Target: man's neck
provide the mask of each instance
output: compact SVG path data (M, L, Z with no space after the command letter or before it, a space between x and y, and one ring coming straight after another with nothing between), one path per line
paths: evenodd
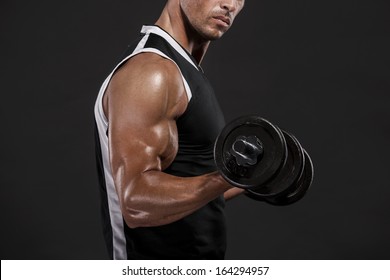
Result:
M199 65L201 63L211 41L205 41L200 38L198 34L197 34L186 25L185 21L182 16L178 7L171 7L170 8L168 4L164 9L159 19L157 20L156 25L162 28L168 33L184 48L192 55Z

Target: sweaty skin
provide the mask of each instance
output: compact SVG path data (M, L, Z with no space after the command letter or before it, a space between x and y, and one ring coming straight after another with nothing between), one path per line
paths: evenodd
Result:
M104 95L103 104L104 111L109 123L109 144L110 162L124 220L130 228L156 226L172 223L190 214L222 194L229 199L243 192L243 190L232 187L216 172L195 177L177 177L162 172L174 161L178 148L178 136L176 121L186 110L188 101L182 79L176 64L153 53L141 53L130 59L114 75ZM169 0L156 24L165 30L181 44L200 63L211 41L219 38L229 29L235 17L243 7L244 0Z

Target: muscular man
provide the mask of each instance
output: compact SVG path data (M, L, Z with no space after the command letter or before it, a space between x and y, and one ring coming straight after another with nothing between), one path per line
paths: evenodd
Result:
M223 259L226 247L226 232L223 208L226 200L239 194L241 190L231 187L214 169L213 148L216 137L224 125L224 119L211 87L200 66L210 42L221 37L231 26L235 18L244 5L244 0L168 0L155 25L143 27L139 38L128 50L125 56L103 84L95 104L95 117L97 128L97 154L101 188L105 238L111 257L115 259Z

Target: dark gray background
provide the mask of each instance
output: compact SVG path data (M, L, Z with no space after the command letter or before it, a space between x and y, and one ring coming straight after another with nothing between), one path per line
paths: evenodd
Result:
M390 128L390 35L389 4L387 0L327 1L247 0L246 7L231 30L220 40L212 44L202 66L214 86L228 121L243 114L257 113L296 135L311 155L315 165L316 175L311 192L299 203L286 207L275 207L242 197L228 203L227 210L229 244L227 258L232 259L390 259L390 186L389 182ZM93 133L93 104L100 85L129 42L134 39L143 23L154 23L165 1L86 0L82 1L20 1L2 0L0 4L0 72L1 99L0 106L1 134L0 151L1 165L0 214L1 222L0 259L107 259L100 226L98 187L95 169Z

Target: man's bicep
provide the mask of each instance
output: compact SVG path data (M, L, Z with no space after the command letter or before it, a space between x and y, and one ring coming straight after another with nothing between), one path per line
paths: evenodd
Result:
M156 67L152 69L143 66L136 72L132 71L133 68L119 72L110 84L107 94L109 94L108 102L109 112L109 132L110 150L113 168L116 169L123 165L133 170L127 170L127 172L142 172L149 169L160 169L163 167L161 161L162 158L169 160L176 151L177 147L177 136L176 125L171 114L170 95L175 94L176 87L172 89L170 77L163 69ZM135 159L129 162L129 158Z

